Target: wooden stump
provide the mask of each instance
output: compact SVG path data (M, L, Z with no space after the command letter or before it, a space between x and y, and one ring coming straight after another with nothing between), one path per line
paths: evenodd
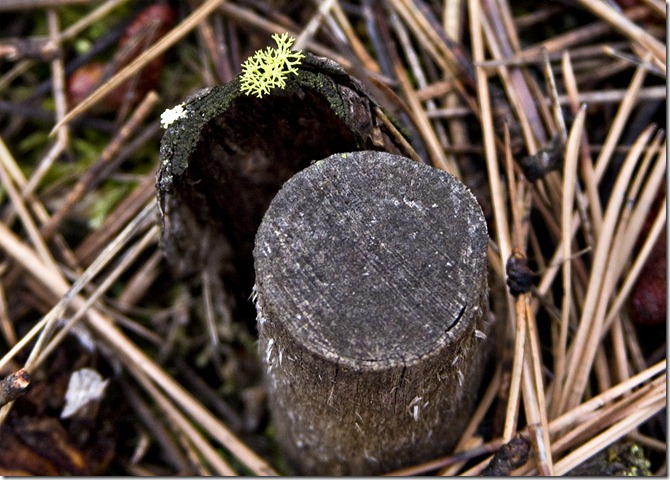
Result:
M476 403L476 394L482 378L487 330L487 228L480 208L470 191L450 175L400 156L379 152L366 151L333 155L299 172L285 183L268 208L257 234L254 251L260 351L266 366L271 409L279 441L292 465L301 473L312 475L374 475L445 454L455 445Z
M169 125L161 142L160 154L161 162L157 180L157 194L161 211L162 247L170 264L178 275L185 277L207 271L213 283L222 287L212 289L217 294L224 291L236 322L248 320L253 329L255 310L249 299L254 280L252 249L255 234L267 207L275 194L286 180L312 162L337 152L355 150L379 150L408 155L403 143L379 116L378 107L355 78L350 77L333 61L306 53L297 75L288 75L285 89L276 89L262 98L241 94L239 79L197 93L182 103L183 115Z

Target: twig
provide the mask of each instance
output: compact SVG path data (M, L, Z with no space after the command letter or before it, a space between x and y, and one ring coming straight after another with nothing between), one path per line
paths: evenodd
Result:
M577 405L583 393L595 352L600 340L604 309L610 297L600 296L600 291L603 281L607 279L607 268L612 236L625 193L625 188L630 179L640 154L643 146L647 144L655 128L651 125L639 137L623 165L607 206L601 234L596 246L590 280L577 332L568 354L569 364L559 411L564 411Z
M142 69L148 63L164 52L180 39L186 35L201 21L218 7L224 0L207 0L188 17L162 37L151 47L145 51L136 59L107 81L104 85L97 89L75 107L52 128L51 135L67 123L87 110L113 90Z
M275 472L270 466L239 440L207 410L151 360L147 355L131 342L97 310L91 309L88 315L88 325L114 349L128 367L134 366L140 369L169 394L171 398L185 410L202 426L206 426L213 437L258 475L271 475ZM36 255L27 247L16 239L15 235L0 223L0 246L10 255L55 294L62 296L53 313L53 317L47 316L30 331L36 333L46 322L55 320L61 314L55 310L70 302L76 308L80 306L83 299L76 295L88 277L79 280L68 290L67 284L63 279L56 283L46 283L43 277L44 267ZM0 363L0 367L20 349L27 342L20 342ZM0 424L5 419L11 403L0 409ZM97 268L99 264L109 260L103 254L102 259L93 263L89 269ZM111 244L104 254L120 245ZM151 203L149 213L155 213L155 205Z
M183 414L175 407L165 394L158 389L149 379L146 373L139 366L132 364L127 364L134 377L151 396L179 430L184 433L196 449L198 454L204 457L214 470L217 475L231 476L238 474L212 447L202 436Z
M634 42L638 42L647 50L651 51L656 58L661 62L665 62L666 56L666 48L662 43L626 17L606 3L598 0L576 0L582 5L591 11Z
M125 124L119 130L101 154L99 159L93 167L89 168L83 176L72 188L66 196L61 207L42 228L45 238L50 238L71 209L83 196L89 190L97 183L101 181L99 177L102 171L109 165L124 143L131 135L135 133L140 125L158 102L159 98L156 92L150 91L145 97Z
M509 476L511 471L522 466L528 460L529 446L528 441L518 434L507 443L503 444L493 457L485 469L481 472L481 476Z
M25 393L31 381L31 376L26 369L23 368L7 376L0 381L0 407L4 407L7 403L12 402L21 396Z
M598 178L602 176L610 161L613 149L616 145L630 116L631 111L637 102L637 98L646 77L646 69L641 65L636 71L624 96L603 144L603 148L595 163L595 171Z
M595 436L589 441L576 449L556 463L555 470L556 475L564 475L570 470L581 463L583 460L592 456L641 424L661 410L665 405L665 394L656 400L646 408L642 408L634 411L629 415L599 435Z

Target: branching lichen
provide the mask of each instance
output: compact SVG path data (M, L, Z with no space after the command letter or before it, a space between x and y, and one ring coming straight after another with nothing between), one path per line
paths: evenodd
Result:
M298 74L296 67L304 57L301 50L292 53L290 48L294 42L294 38L285 33L281 35L277 34L271 35L277 44L277 49L269 47L265 50L259 50L242 64L241 91L248 95L253 94L260 98L276 87L284 89L286 85L285 78L289 73Z

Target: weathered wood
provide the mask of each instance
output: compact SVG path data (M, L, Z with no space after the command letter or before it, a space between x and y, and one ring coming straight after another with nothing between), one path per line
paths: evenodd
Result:
M377 474L447 453L457 441L469 417L482 376L487 322L486 224L481 209L469 189L448 174L397 155L366 151L333 155L299 172L286 182L269 207L258 230L254 251L260 351L266 366L271 409L279 443L298 472L312 475Z
M358 81L345 73L335 62L306 53L297 75L288 75L286 89L276 89L261 99L241 93L239 79L200 92L183 102L184 115L169 126L162 140L160 151L161 163L157 181L157 192L161 210L162 244L167 259L178 275L187 276L207 270L215 283L220 281L231 305L234 318L240 322L247 317L253 326L255 315L253 305L248 300L253 284L253 243L256 230L269 203L284 181L312 162L337 152L353 150L379 150L408 155L377 115L375 102L369 98Z

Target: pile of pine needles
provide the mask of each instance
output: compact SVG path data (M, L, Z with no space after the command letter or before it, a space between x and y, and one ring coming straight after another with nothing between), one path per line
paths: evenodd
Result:
M138 12L123 1L24 0L2 2L0 13L5 30L0 49L0 377L25 368L37 383L49 384L55 372L47 368L70 338L88 339L108 364L126 418L115 426L116 456L98 474L269 474L286 472L268 422L252 333L218 318L207 278L199 278L198 289L173 277L160 249L154 189L160 137L159 114L201 88L231 81L251 53L270 44L272 33L287 32L296 38L295 48L332 58L366 85L387 112L404 122L412 146L425 161L462 179L476 193L490 224L491 313L501 327L494 364L470 422L453 454L396 474L478 475L494 454L519 433L530 442L531 459L511 474L565 474L622 438L642 447L652 459L653 474L666 475L664 410L666 406L665 325L645 326L645 314L630 308L631 292L645 276L643 272L665 230L665 141L666 12L661 0L620 1L586 0L548 2L495 0L424 0L275 2L206 0L171 2L177 21L130 59L121 59L108 47L99 54L111 66L80 102L72 104L68 81L72 64ZM142 92L143 68L161 58L161 82ZM648 301L665 304L665 279L647 282ZM510 295L507 283L509 267L517 267L521 287ZM113 90L124 89L126 99L114 108L103 108ZM11 421L12 401L0 409L0 425Z

